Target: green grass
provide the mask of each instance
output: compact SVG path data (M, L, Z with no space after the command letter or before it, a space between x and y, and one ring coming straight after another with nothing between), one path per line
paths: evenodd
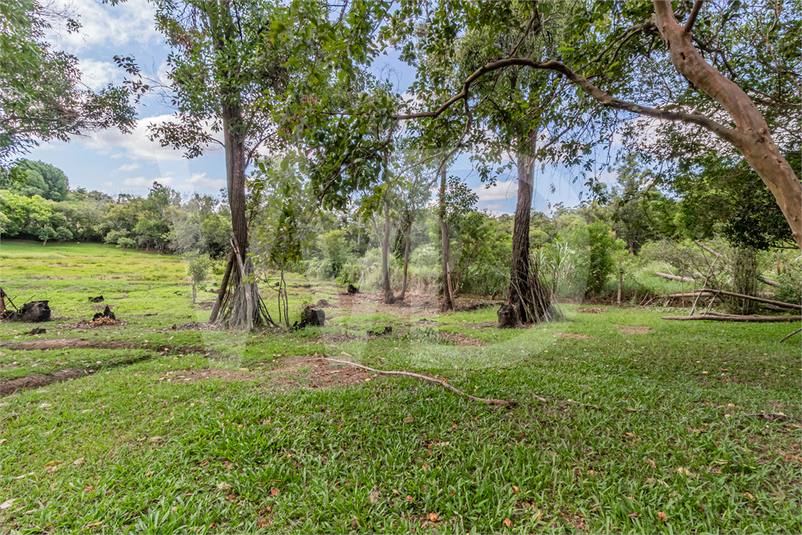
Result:
M128 326L80 331L65 328L32 338L21 335L32 325L0 325L3 343L50 337L130 341L135 349L19 351L2 350L0 380L50 372L65 367L91 367L93 375L0 398L0 502L17 499L0 514L4 532L169 533L284 532L560 532L801 533L800 364L798 343L777 344L795 325L663 321L660 311L608 308L601 314L576 313L576 306L563 306L567 320L523 330L477 329L475 324L495 320L494 308L429 317L433 322L382 313L336 316L327 327L285 334L264 332L249 335L168 328L207 315L193 307L181 262L173 258L92 246L41 247L3 242L0 263L5 266L26 256L43 265L59 262L92 265L80 279L54 268L47 279L30 279L26 270L2 268L3 288L42 287L64 325L92 315L87 295L126 296L115 310ZM348 359L376 367L434 374L472 395L517 401L513 409L498 409L462 398L436 385L398 377L380 377L341 389L275 388L275 370L286 357L315 354ZM328 284L294 290L292 307L323 297L332 302L339 290ZM456 346L437 339L437 331L455 332L491 343L481 347ZM364 331L378 323L394 325L394 335L367 340ZM280 377L304 385L312 366L305 363ZM99 279L100 266L123 262L119 279ZM146 281L138 273L168 273L172 280ZM208 379L183 380L199 370L218 370ZM646 327L649 332L625 335L617 325ZM345 333L359 338L328 343L326 336ZM788 419L766 420L752 415L784 412ZM588 335L583 339L562 337L560 333Z

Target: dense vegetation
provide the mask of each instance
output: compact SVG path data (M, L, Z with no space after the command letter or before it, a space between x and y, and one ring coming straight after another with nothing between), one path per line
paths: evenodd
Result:
M748 293L755 293L758 276L778 280L782 286L771 288L780 299L799 300L800 266L789 231L776 204L766 201L767 191L755 174L716 167L708 173L681 176L666 188L649 168L630 157L619 169L616 184L596 186L595 198L570 208L558 204L547 214L534 212L530 224L533 261L556 298L613 298L620 273L624 301L637 301L668 288L652 273L660 270L692 278L705 271L704 260L691 240L705 240L716 250L733 258L717 270L722 285L737 290L735 256L743 253L755 258L747 277L753 279ZM250 220L254 230L253 257L263 271L280 269L376 290L382 286L382 241L385 227L389 229L390 285L397 290L403 286L406 259L407 287L417 290L442 291L439 267L442 241L437 207L432 205L429 191L420 192L417 198L387 195L387 212L371 213L369 197L351 210L324 210L305 217L310 201L303 184L294 179L295 195L267 183L263 173L251 180ZM230 218L226 204L210 196L195 195L185 198L170 188L155 183L146 198L122 195L115 199L99 191L69 190L64 195L40 184L38 168L57 179L55 188L66 188L67 179L61 171L44 163L24 161L21 166L34 178L2 192L0 219L2 236L10 238L108 243L123 249L134 248L206 257L220 261L229 253ZM477 195L455 179L448 183L449 223L453 286L458 293L507 297L514 217L476 210ZM277 233L294 238L299 253L288 264L277 250ZM292 232L280 224L289 209L306 224ZM744 204L750 206L747 223L735 216ZM715 187L704 182L723 175Z

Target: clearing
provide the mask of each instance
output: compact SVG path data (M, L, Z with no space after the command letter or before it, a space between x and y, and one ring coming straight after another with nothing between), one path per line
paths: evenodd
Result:
M350 296L330 281L290 278L292 311L325 299L327 327L291 332L228 333L202 328L213 294L200 291L196 306L180 259L92 245L39 246L5 241L1 254L3 287L13 298L49 299L55 321L44 324L1 324L0 371L0 510L4 531L200 533L371 532L801 532L802 470L799 344L777 343L794 325L661 321L667 309L562 306L566 320L523 330L496 330L495 307L481 307L478 298L459 302L466 310L440 315L433 296L415 296L404 306L381 305L373 293ZM325 361L326 356L385 370L407 370L442 378L468 394L517 402L513 409L476 403L434 384L377 374ZM99 305L87 299L101 294L123 324L94 327L87 324ZM391 326L390 335L367 334ZM47 333L24 335L37 325ZM274 292L264 289L269 306Z

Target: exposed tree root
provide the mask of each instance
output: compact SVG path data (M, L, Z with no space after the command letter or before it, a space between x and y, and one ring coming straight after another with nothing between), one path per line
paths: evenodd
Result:
M461 391L449 384L444 380L425 375L403 371L378 370L348 361L324 357L327 361L345 364L366 370L378 374L404 376L438 384L456 393L474 401L501 406L516 406L517 402L495 399L491 399L475 397ZM547 402L547 399L538 396L534 396L538 401Z

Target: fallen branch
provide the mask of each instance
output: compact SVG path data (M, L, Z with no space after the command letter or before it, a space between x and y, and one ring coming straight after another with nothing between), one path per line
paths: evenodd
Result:
M659 272L655 272L655 275L662 277L667 279L680 281L683 282L695 282L694 278L683 277Z
M707 289L705 290L699 290L690 295L693 295L700 293L709 294L718 296L721 295L725 295L753 301L757 302L766 303L786 308L793 308L802 310L802 304L789 303L753 296L722 290L713 290ZM686 294L671 294L671 297L690 296Z
M666 320L682 320L686 321L691 320L724 321L745 322L789 322L802 321L802 316L773 316L751 315L735 315L718 314L714 315L686 316L670 316L660 318Z
M790 338L796 334L802 332L802 328L800 328L791 333L787 335L778 342L781 343Z
M495 399L491 399L475 397L461 391L449 384L444 380L425 375L410 372L402 371L378 370L348 361L324 357L322 357L329 361L348 365L366 370L378 374L404 376L438 384L458 394L466 397L472 400L493 405L508 406L515 406L517 402ZM534 395L538 401L547 402L547 399Z
M765 278L761 276L757 276L757 280L765 284L775 287L779 287L781 286L779 282L774 281L770 279Z

